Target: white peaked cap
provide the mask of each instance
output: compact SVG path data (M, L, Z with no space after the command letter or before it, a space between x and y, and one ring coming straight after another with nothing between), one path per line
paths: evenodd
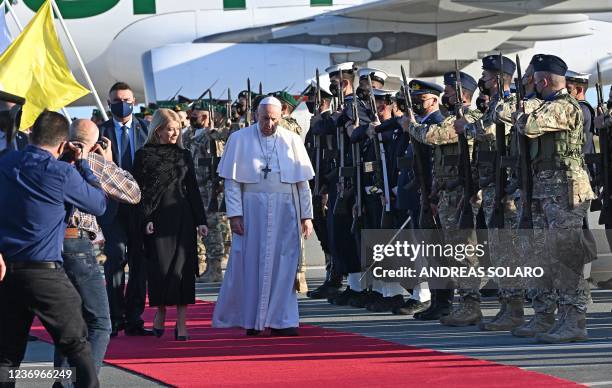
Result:
M565 76L567 79L571 79L584 82L588 82L591 75L592 74L577 72L568 69L566 72Z
M265 98L258 104L261 105L271 105L276 106L282 109L282 105L280 101L276 98L271 96L269 96Z
M330 90L330 79L329 74L325 73L323 73L319 75L320 90L324 92L331 95L332 94ZM316 89L316 77L305 82L309 85L314 89Z
M381 70L370 68L363 68L358 71L359 78L365 77L368 75L378 78L384 82L388 77L387 73Z
M343 63L337 64L329 67L325 69L326 72L331 74L336 72L353 70L354 62L345 62Z
M399 91L395 90L391 90L379 89L374 88L373 91L374 96L384 96L388 95L392 97L394 97L397 93Z

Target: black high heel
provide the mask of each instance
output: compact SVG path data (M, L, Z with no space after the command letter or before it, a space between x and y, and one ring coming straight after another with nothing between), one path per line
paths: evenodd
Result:
M178 341L187 341L189 340L189 336L187 335L179 336L178 333L178 328L176 325L174 330L175 340Z

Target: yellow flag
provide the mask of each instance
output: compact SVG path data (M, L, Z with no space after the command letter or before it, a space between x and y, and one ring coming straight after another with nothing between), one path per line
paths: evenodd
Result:
M81 97L90 91L78 83L72 74L57 36L53 20L51 2L47 0L41 7L34 17L19 36L6 50L0 57L0 82L4 91L25 97L27 102L23 108L21 124L22 129L30 127L38 116L45 108L49 110L57 110L62 108Z

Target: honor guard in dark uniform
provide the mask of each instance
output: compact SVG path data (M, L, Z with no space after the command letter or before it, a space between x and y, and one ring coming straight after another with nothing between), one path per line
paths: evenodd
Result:
M313 225L325 256L326 268L326 278L323 284L307 293L307 296L313 299L326 299L336 295L342 286L343 274L337 267L337 260L333 260L331 234L333 230L332 220L333 204L328 198L335 196L336 188L335 184L331 185L329 177L334 178L337 173L336 159L338 155L337 151L335 122L332 118L332 94L329 89L330 83L328 74L320 74L319 79L319 92L317 96L317 82L315 78L310 81L310 90L306 93L308 100L306 104L309 110L313 115L305 141L306 148L309 154L312 164L315 168L315 176L311 181L311 190L313 194Z

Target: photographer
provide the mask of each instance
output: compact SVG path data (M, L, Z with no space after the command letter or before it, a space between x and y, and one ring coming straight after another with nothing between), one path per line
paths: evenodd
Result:
M64 268L70 280L77 290L83 300L82 311L88 330L88 338L91 345L97 373L102 364L110 338L111 324L109 308L104 279L93 251L94 247L92 242L100 232L95 216L76 210L69 221L64 239L63 250ZM112 148L109 140L105 138L98 142L99 130L94 122L84 119L74 120L70 127L69 137L72 144L84 150L88 150L87 161L93 172L100 182L101 188L107 196L116 201L123 203L135 204L140 201L140 188L130 173L118 167L112 160ZM56 349L55 356L55 367L64 367L68 365L67 359Z
M22 104L25 104L25 100L21 97L0 91L0 155L6 150L22 150L28 143L28 138L26 134L18 130L19 128Z
M62 249L62 239L66 230L66 220L75 208L87 213L100 215L106 210L106 199L86 160L87 151L74 146L68 142L68 121L57 112L43 111L32 127L31 143L22 151L9 151L0 157L0 249L6 264L6 274L0 285L0 381L7 381L8 369L19 367L24 356L27 338L34 316L38 317L52 337L55 345L68 359L71 366L76 368L76 386L99 386L85 324L81 314L81 298L69 280L63 268ZM75 166L56 160L66 150L74 154Z

